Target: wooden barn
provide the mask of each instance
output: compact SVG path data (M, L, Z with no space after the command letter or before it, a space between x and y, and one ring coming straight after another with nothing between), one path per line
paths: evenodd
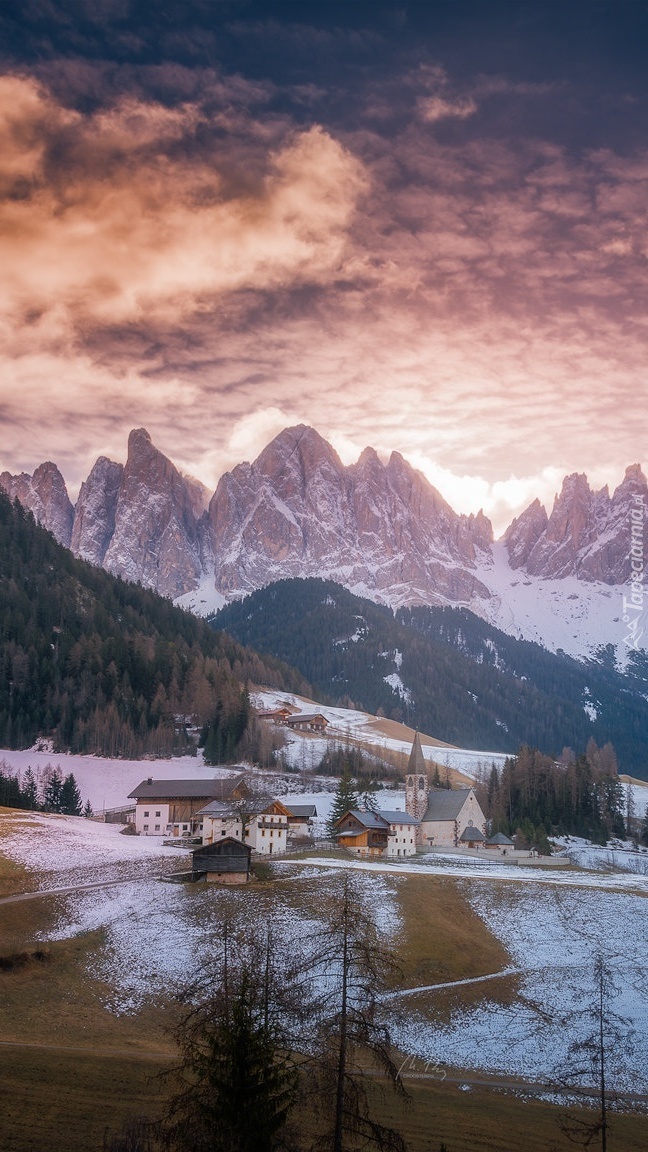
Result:
M231 885L248 883L250 876L250 867L251 847L232 837L228 837L195 849L192 854L193 873L204 874L207 881Z

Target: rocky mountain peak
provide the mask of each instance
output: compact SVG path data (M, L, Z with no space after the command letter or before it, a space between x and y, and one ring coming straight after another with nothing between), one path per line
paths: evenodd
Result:
M610 499L607 486L593 493L585 474L574 474L565 478L561 491L556 497L551 515L547 518L537 500L508 529L504 537L512 567L522 567L531 575L547 578L561 578L572 575L590 581L599 581L609 584L623 584L629 580L629 511L636 496L648 502L648 488L646 479L639 465L631 465L626 469L625 477Z
M193 509L193 496L184 478L168 458L153 445L150 435L145 429L136 429L129 436L127 461L121 477L115 510L114 529L104 557L104 566L113 573L156 589L164 595L177 596L196 587L203 570L199 528Z
M74 554L98 566L103 565L107 549L114 534L116 511L124 469L121 464L113 462L104 456L99 456L87 479L81 486L75 509L71 543L71 547Z
M40 524L51 532L59 543L69 548L71 540L74 512L62 474L54 462L48 461L39 466L31 476L25 472L15 476L5 471L0 476L0 485L5 489L11 500L18 499L23 506L29 509Z

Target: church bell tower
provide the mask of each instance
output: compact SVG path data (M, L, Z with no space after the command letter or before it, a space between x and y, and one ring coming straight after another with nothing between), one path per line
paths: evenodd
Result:
M428 809L429 793L429 782L426 765L420 741L418 730L415 734L406 774L406 811L412 816L420 820L424 817Z

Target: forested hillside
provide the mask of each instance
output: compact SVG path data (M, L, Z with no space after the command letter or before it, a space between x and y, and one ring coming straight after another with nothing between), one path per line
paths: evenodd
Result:
M606 664L583 664L567 656L552 654L536 644L517 641L464 610L422 608L397 612L356 597L334 582L315 580L280 581L220 611L213 621L241 641L295 665L323 697L403 720L447 742L485 750L515 751L523 743L555 756L566 746L581 751L592 737L600 747L611 741L617 752L620 770L648 779L648 705L639 679L626 678Z
M17 503L12 504L0 491L0 745L9 748L29 747L38 736L51 737L56 749L116 756L164 755L190 747L189 728L204 727L211 738L211 746L230 758L253 723L245 690L246 682L305 692L309 688L301 676L271 657L263 658L157 595L76 559Z

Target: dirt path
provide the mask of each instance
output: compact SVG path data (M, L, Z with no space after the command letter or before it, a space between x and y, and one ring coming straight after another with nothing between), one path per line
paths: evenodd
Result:
M0 898L0 905L16 903L53 895L70 894L83 891L110 887L138 882L142 882L153 879L162 880L163 876L142 875L133 877L94 882L85 884L38 890L13 895Z

